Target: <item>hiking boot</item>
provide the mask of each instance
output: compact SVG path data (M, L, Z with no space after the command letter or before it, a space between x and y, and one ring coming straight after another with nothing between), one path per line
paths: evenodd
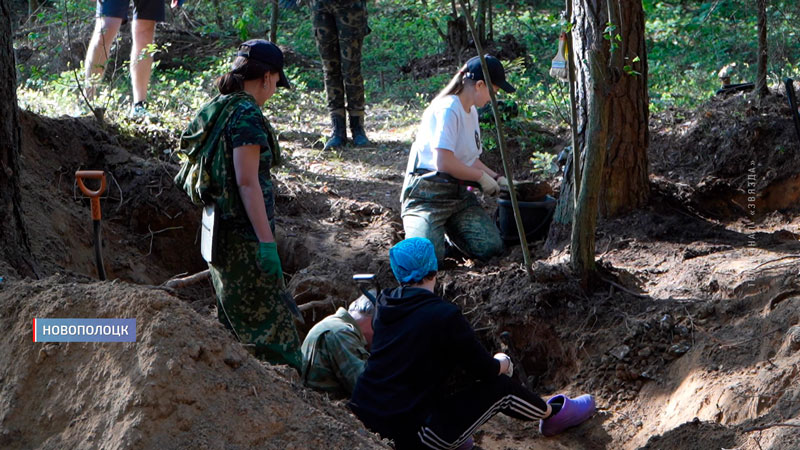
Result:
M331 120L333 128L332 134L324 146L324 150L339 148L345 145L347 140L346 135L345 117L343 115L331 114Z
M565 395L556 395L546 402L552 406L560 405L561 409L550 417L540 421L540 432L545 436L553 436L562 432L568 428L575 426L589 419L595 413L595 403L593 397L587 393L574 399L571 399Z
M150 113L147 108L147 104L145 101L141 101L134 104L131 109L129 114L129 118L136 120L146 120L152 122L157 122L157 117Z
M365 132L364 127L364 116L354 116L350 115L350 128L354 147L355 146L365 146L370 144Z

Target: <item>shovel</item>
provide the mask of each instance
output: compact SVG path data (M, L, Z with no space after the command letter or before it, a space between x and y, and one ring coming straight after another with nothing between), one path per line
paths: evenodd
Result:
M380 292L380 287L376 280L374 274L353 274L353 280L357 283L360 290L365 297L370 300L370 301L375 306L377 301L376 297ZM371 287L373 288L375 293L373 294L370 288Z
M77 183L83 194L91 199L91 210L93 222L93 228L95 255L99 279L102 281L106 280L106 275L103 263L102 254L101 227L101 219L100 196L106 191L106 179L104 171L96 170L80 170L75 173ZM100 188L94 191L87 188L84 184L83 179L100 179Z

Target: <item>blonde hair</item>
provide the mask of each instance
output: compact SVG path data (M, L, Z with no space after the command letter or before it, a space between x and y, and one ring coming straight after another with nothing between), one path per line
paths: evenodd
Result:
M463 77L467 72L467 68L465 63L444 88L437 95L434 100L450 95L458 95L463 91L465 84L469 83L472 85L476 84L474 80Z

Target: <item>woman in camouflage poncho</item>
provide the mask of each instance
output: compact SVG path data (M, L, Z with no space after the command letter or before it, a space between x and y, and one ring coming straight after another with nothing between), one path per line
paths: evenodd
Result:
M287 364L300 369L300 342L287 301L282 270L274 237L274 196L269 167L279 161L279 148L274 132L259 108L281 87L290 88L283 70L283 54L277 46L265 40L251 40L240 46L230 72L216 80L220 94L203 107L184 135L185 139L216 139L217 151L210 157L208 201L213 202L220 225L215 237L217 249L209 266L217 299L218 317L257 358L274 363Z

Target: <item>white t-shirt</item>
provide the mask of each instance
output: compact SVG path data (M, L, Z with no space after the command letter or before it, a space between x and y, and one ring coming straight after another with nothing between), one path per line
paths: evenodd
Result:
M434 100L424 111L415 141L412 146L409 158L408 173L416 169L438 170L435 148L452 151L458 160L470 167L480 157L482 150L478 114L476 108L472 106L469 113L465 111L457 95L451 95Z

